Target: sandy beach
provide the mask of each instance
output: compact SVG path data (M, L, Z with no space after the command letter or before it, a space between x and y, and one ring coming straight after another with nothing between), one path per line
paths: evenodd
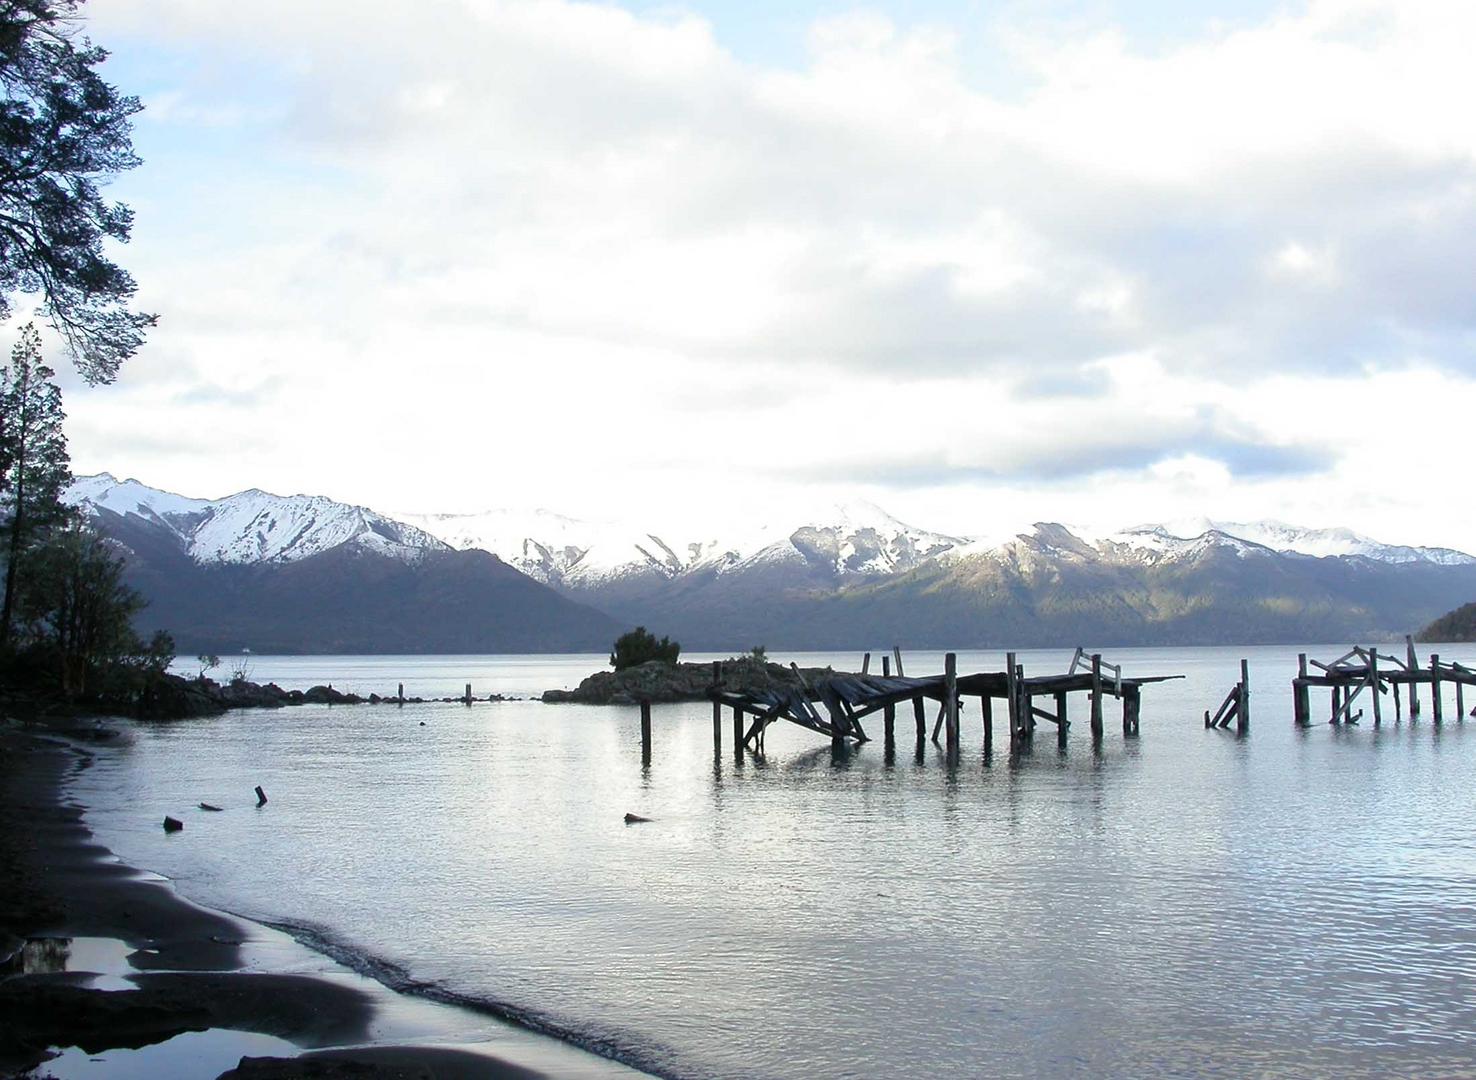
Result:
M269 928L189 903L165 880L124 865L91 837L80 808L64 796L67 771L90 766L87 742L116 737L88 722L69 728L0 729L0 874L8 885L0 899L0 1076L108 1076L110 1063L164 1076L297 1077L629 1077L643 1074L475 1012L399 995Z

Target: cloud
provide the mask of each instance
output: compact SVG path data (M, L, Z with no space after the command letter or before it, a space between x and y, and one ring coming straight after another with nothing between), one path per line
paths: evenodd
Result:
M1263 511L1296 518L1296 484L1385 444L1345 381L1472 374L1476 263L1476 71L1464 55L1476 32L1476 6L1435 0L1313 0L1265 20L1144 47L1122 33L993 26L1015 80L1007 93L989 89L953 31L860 14L815 23L802 62L784 67L727 51L721 26L690 15L638 16L613 5L546 0L429 0L421 4L89 0L89 31L123 58L139 53L146 165L118 184L140 215L126 260L162 326L124 377L139 388L88 403L95 457L126 452L127 409L203 432L193 476L240 475L241 486L320 487L360 502L456 510L526 499L597 515L625 497L596 475L617 447L627 476L721 476L760 492L858 478L901 494L910 486L973 487L1155 483L1164 503L1200 498L1214 479L1288 502ZM212 386L271 389L252 432L218 420ZM270 448L245 460L231 448L247 436Z

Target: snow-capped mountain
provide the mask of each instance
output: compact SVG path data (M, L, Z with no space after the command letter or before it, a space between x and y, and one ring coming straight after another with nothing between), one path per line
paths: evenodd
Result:
M855 502L836 506L822 516L788 529L760 525L743 535L722 536L661 533L608 523L584 521L543 510L524 512L497 510L467 515L400 515L405 520L459 549L485 549L542 582L584 591L638 579L671 580L696 570L716 574L747 573L763 567L791 565L842 579L898 573L967 542L963 539L909 526L869 503Z
M754 528L739 535L680 533L578 519L546 511L392 517L318 496L275 496L254 489L214 501L188 498L103 475L77 479L67 497L132 554L136 581L149 588L155 616L202 638L227 615L235 636L305 649L327 647L405 650L598 646L618 626L646 624L692 648L821 648L911 640L916 645L1046 645L1081 640L1135 644L1363 640L1382 632L1407 633L1476 592L1476 557L1448 549L1387 545L1344 529L1306 529L1275 522L1234 523L1196 520L1101 531L1045 521L972 539L914 527L865 502L832 507L797 524ZM405 633L390 642L376 613L391 610ZM466 609L450 633L446 605L465 600ZM343 625L311 622L330 609L345 613ZM402 627L410 610L426 613L423 623Z
M150 488L133 479L121 481L105 473L76 479L66 493L65 501L94 516L107 513L130 517L167 530L176 537L182 549L194 562L232 564L293 562L347 545L408 561L418 559L427 551L448 549L446 544L420 529L391 520L364 507L347 505L321 496L279 496L253 489L216 500L193 499Z

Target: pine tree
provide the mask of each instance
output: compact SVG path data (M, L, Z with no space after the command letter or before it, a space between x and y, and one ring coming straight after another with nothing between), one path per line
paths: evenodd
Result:
M133 219L130 208L102 196L108 179L140 163L131 146L131 117L142 108L136 98L122 94L98 74L108 54L80 35L79 0L0 0L0 319L12 314L11 297L16 293L39 294L39 310L59 334L80 373L90 383L111 383L123 361L136 352L156 317L129 309L136 287L130 274L111 260L109 247L129 240Z
M29 545L46 530L64 521L69 513L60 498L71 480L60 389L53 383L54 372L43 363L40 337L32 323L23 327L8 366L0 370L0 491L8 518L4 525L7 559L3 605L0 609L0 648L9 645L17 592L23 580L22 568Z

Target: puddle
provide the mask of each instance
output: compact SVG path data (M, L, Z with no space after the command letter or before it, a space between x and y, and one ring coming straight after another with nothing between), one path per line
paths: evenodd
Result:
M273 1036L223 1029L211 1029L206 1031L183 1033L164 1042L136 1049L114 1049L90 1055L76 1047L68 1048L36 1069L32 1075L60 1080L84 1080L95 1077L111 1080L157 1080L161 1077L216 1076L235 1067L243 1056L266 1056L295 1058L301 1050L288 1041Z
M40 974L86 973L95 976L86 985L99 990L130 990L136 988L125 976L135 971L127 959L135 950L120 939L105 937L39 937L27 940L20 949L0 963L0 977Z

